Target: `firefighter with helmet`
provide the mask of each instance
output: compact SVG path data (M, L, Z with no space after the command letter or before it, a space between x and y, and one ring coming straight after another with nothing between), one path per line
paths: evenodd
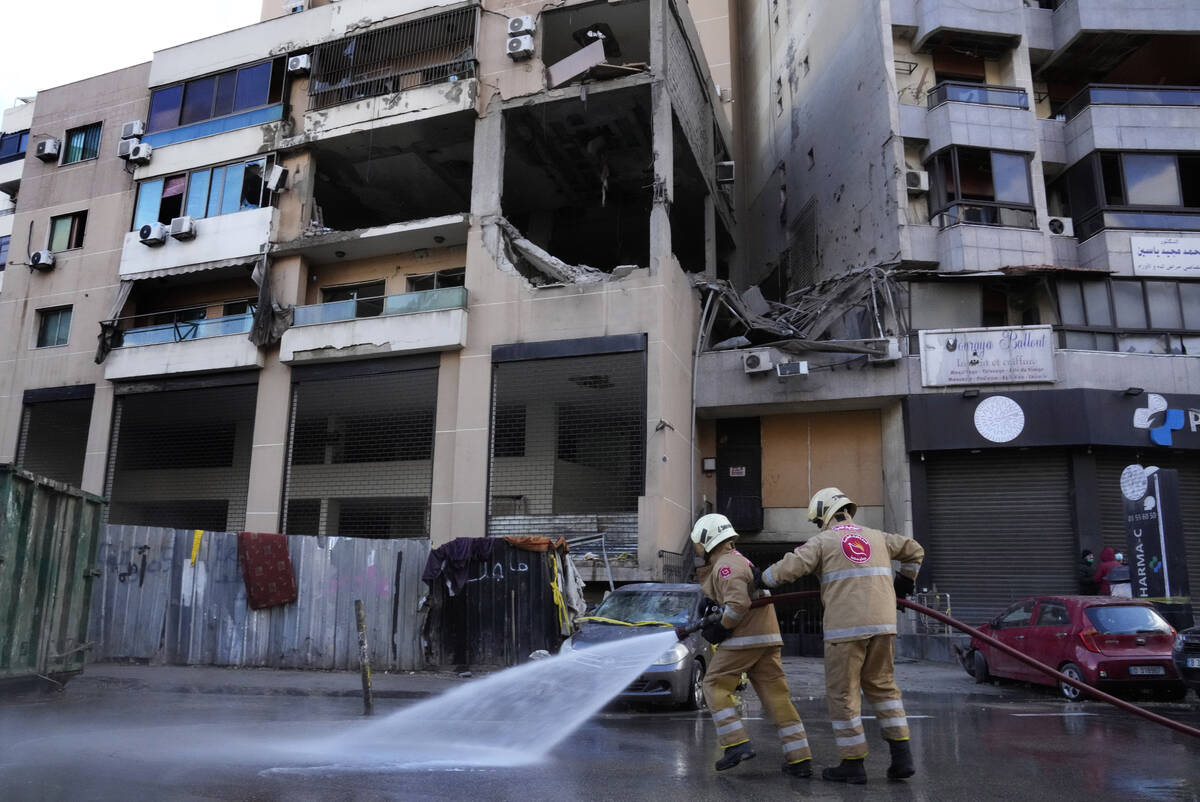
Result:
M703 690L723 752L714 769L720 772L756 756L732 696L744 672L777 730L784 754L783 773L800 778L812 776L811 755L803 723L792 703L781 660L782 641L776 615L769 607L751 608L751 599L764 593L756 587L757 568L734 548L737 534L728 518L719 514L708 514L697 520L691 535L694 549L704 557L706 564L698 571L704 593L722 607L720 620L706 625L701 632L708 641L719 645L703 680Z
M864 764L868 749L861 716L861 693L874 708L884 739L889 743L891 762L887 772L888 779L904 779L915 774L909 743L909 734L901 694L894 677L894 643L897 630L896 599L911 594L925 552L912 538L879 531L853 522L856 504L835 487L819 490L810 501L808 517L822 531L763 571L758 584L769 589L812 573L820 576L820 594L824 609L824 659L828 706L841 764L822 770L824 780L861 784L867 781ZM901 562L900 571L893 579L892 560Z

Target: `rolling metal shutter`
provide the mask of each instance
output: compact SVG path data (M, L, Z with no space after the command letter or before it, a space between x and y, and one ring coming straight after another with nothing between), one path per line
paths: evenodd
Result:
M950 594L951 615L971 625L987 621L1013 601L1033 595L1078 592L1074 574L1076 551L1070 500L1071 478L1068 455L1061 450L1007 451L928 453L926 459L929 531L918 538L924 547L937 591Z

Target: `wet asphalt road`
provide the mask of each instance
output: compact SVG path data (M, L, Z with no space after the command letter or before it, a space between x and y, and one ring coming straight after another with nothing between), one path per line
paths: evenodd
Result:
M114 688L69 689L64 695L0 700L0 799L14 802L26 800L582 800L852 799L954 800L1127 799L1200 800L1200 742L1096 703L1066 705L1046 692L1014 685L999 695L973 696L964 688L950 693L909 693L906 698L919 774L905 783L885 780L887 753L872 722L867 725L873 748L867 786L851 787L782 777L777 743L753 700L746 711L759 758L717 775L711 768L718 747L707 715L678 712L638 712L614 706L592 719L538 765L513 768L466 768L453 765L417 768L290 765L277 755L259 754L253 744L359 724L359 703L351 698L180 693ZM810 732L818 767L836 762L823 699L802 697L795 700ZM1193 695L1186 704L1152 704L1153 710L1200 727L1200 710ZM398 699L376 700L380 716L411 703ZM241 744L234 759L218 756L233 739Z

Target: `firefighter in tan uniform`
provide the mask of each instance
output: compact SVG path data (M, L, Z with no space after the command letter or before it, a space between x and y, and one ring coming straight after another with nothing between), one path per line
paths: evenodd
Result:
M756 756L732 696L744 671L777 730L784 754L783 773L795 777L811 777L811 754L803 724L791 701L781 660L782 640L775 612L768 607L750 608L751 598L764 593L755 587L756 570L748 559L735 550L736 532L727 518L718 514L708 514L699 519L692 532L693 548L705 557L706 564L699 572L704 593L723 607L720 621L706 625L701 632L708 641L719 645L703 681L703 690L724 753L715 765L716 771L723 771Z
M861 716L861 692L875 709L884 740L888 740L892 760L887 772L888 779L902 779L914 775L907 723L900 692L894 678L894 644L896 632L896 598L910 594L925 551L915 540L853 523L856 505L836 488L826 488L813 495L807 516L823 531L762 572L759 584L770 589L809 574L819 574L824 612L825 667L828 705L841 764L823 770L822 779L859 784L868 781L863 762L868 752ZM901 562L900 572L893 580L892 559Z

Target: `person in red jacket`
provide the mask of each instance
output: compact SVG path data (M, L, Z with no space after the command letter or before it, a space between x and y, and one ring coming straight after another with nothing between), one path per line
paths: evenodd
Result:
M1095 571L1093 578L1098 584L1098 595L1106 596L1110 595L1111 589L1107 576L1119 564L1115 558L1115 550L1110 547L1106 547L1101 551L1100 558L1100 562Z

